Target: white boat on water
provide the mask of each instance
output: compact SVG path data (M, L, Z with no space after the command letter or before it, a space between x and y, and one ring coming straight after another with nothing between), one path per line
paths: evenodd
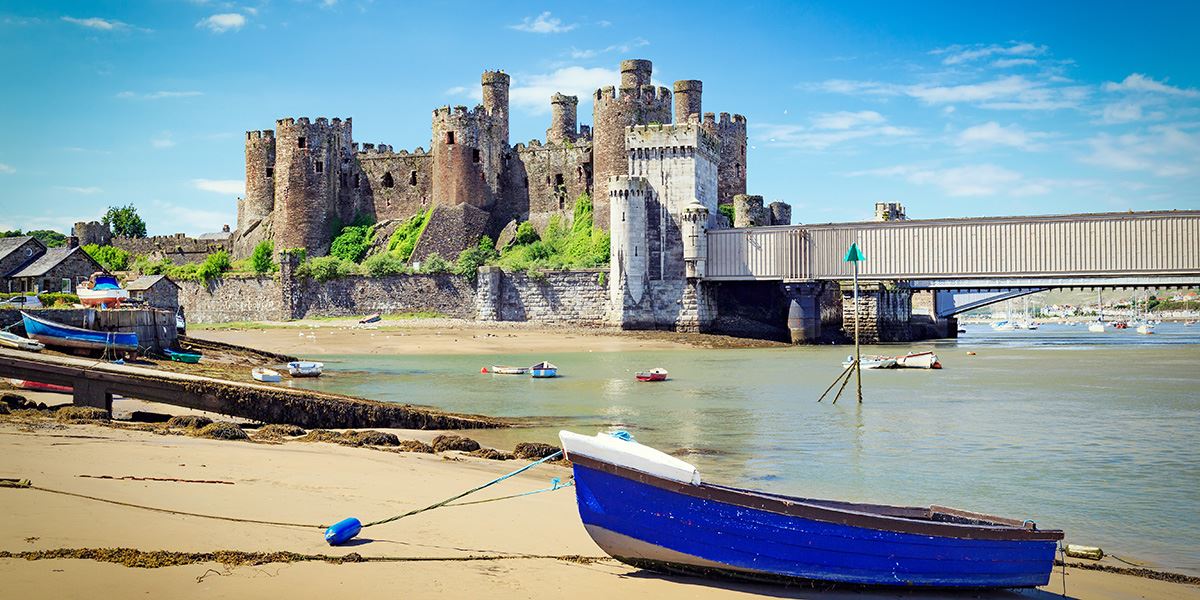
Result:
M942 368L937 355L931 351L915 353L909 353L905 355L895 357L896 368L904 368L937 369Z
M863 356L861 359L861 368L866 369L889 369L897 367L897 362L895 358L884 356ZM848 356L846 360L842 363L842 368L849 368L854 362L854 356Z
M1017 328L1014 323L1005 319L1004 321L995 322L992 325L993 330L998 331L1013 331Z
M1104 333L1107 329L1107 325L1102 321L1097 321L1089 324L1088 328L1089 332Z
M1154 325L1148 324L1142 324L1136 327L1136 332L1139 334L1148 335L1154 333Z
M547 361L542 361L530 367L530 373L533 378L553 378L557 377L557 366Z
M280 373L271 369L260 367L252 369L252 378L261 382L280 382L282 379Z
M317 377L321 376L323 369L323 363L318 362L300 361L294 361L287 364L289 373L292 377Z
M4 331L0 331L0 346L4 346L17 349L38 352L45 348L44 344L38 341L19 336L10 332Z
M530 367L517 367L501 365L493 365L490 369L490 373L500 375L527 375L530 371Z

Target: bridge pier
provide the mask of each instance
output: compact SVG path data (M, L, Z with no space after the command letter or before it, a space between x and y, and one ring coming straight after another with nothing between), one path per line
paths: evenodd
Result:
M822 335L822 318L821 295L823 284L818 281L808 283L791 283L782 285L783 292L788 301L787 327L789 331L791 343L795 344L814 343L820 340Z
M92 380L79 378L72 383L73 395L73 405L100 408L106 410L111 416L113 399L113 395L104 384Z
M859 287L858 315L859 321L859 338L862 343L872 344L883 342L908 342L914 340L912 325L912 290L905 286L896 283L860 282ZM849 282L841 282L841 288L843 308L843 333L848 339L853 340L855 308L853 294L853 284Z

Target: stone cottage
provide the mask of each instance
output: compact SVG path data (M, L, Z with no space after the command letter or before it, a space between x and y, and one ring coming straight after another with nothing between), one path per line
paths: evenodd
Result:
M22 236L20 237L0 238L0 291L9 293L22 291L18 282L9 276L31 263L46 252L47 248L42 242L30 236Z
M141 300L148 306L170 310L178 313L179 303L179 293L180 287L166 275L144 275L125 284L124 288L128 291L131 300Z
M78 245L78 238L70 237L67 246L47 249L43 245L40 253L33 252L31 257L21 266L5 276L5 286L12 290L31 294L56 292L75 293L78 284L89 279L92 274L107 271ZM21 244L17 249L27 247Z

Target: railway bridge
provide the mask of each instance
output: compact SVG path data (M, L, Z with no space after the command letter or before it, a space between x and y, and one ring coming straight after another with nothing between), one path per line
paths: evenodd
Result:
M868 259L859 266L860 287L864 290L859 309L869 341L906 341L923 337L944 337L957 331L953 315L1009 298L1053 288L1135 288L1200 286L1200 210L885 221L721 229L707 230L701 283L720 289L748 282L777 283L789 303L788 324L794 342L828 339L830 327L841 329L841 316L852 314L847 283L853 273L843 257L850 244L856 241ZM913 328L932 327L933 332L919 333Z

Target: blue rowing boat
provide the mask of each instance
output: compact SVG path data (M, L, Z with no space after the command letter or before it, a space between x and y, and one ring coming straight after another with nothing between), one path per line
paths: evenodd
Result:
M589 437L563 431L559 437L573 466L579 514L587 532L608 555L628 564L653 570L765 580L808 580L857 585L982 588L1036 587L1048 583L1062 530L1039 530L1034 523L940 507L902 507L798 498L704 483L693 465L634 441L605 434Z
M22 317L27 336L49 346L77 349L120 351L121 352L136 352L138 348L138 338L135 332L108 332L83 329L36 317L21 311Z

